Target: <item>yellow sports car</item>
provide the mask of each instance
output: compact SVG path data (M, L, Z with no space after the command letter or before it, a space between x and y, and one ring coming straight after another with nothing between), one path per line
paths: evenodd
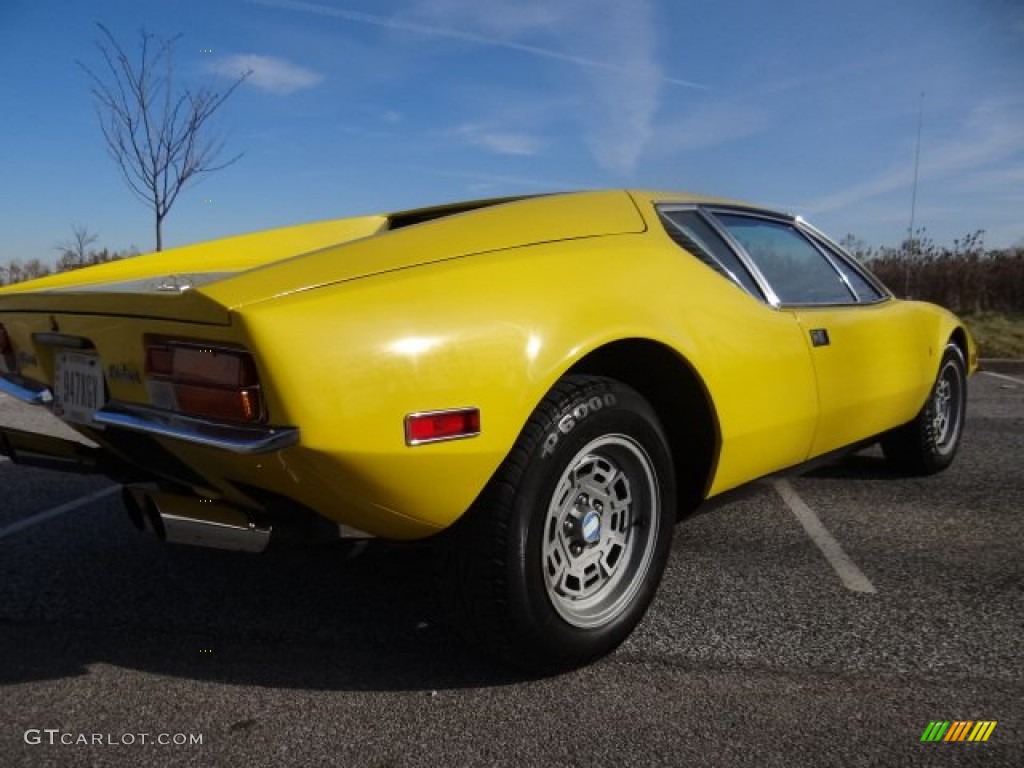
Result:
M143 256L0 289L0 391L50 408L96 446L0 426L0 450L15 461L105 473L124 484L125 504L137 525L171 541L256 551L282 536L319 534L417 539L443 534L442 577L452 612L473 639L509 662L544 670L570 669L614 649L640 620L660 581L676 520L713 496L765 475L880 440L889 459L910 472L934 473L952 462L963 429L967 377L978 365L972 338L954 315L934 305L898 300L832 241L799 218L732 201L672 193L615 190L479 201L277 229Z

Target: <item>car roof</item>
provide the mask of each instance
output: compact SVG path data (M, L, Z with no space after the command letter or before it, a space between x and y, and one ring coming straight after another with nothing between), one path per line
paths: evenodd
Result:
M590 190L578 190L489 198L472 199L398 211L385 215L388 221L387 230L393 230L489 207L548 197L553 198L569 196L600 196L612 191L624 191L639 205L702 205L775 214L783 217L792 218L791 214L766 206L753 204L742 200L689 192L642 189L594 189Z

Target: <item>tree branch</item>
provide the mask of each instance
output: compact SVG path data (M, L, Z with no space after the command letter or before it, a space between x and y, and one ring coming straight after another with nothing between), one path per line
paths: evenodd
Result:
M241 153L218 165L217 160L223 149L223 143L207 137L210 119L251 74L251 70L242 73L223 91L178 89L175 81L174 46L181 36L158 40L144 30L140 30L139 57L136 65L105 25L97 24L103 36L96 43L104 64L103 77L82 62L77 62L90 79L94 104L106 146L129 190L153 211L158 251L162 246L161 225L185 186L198 176L223 169L237 161Z

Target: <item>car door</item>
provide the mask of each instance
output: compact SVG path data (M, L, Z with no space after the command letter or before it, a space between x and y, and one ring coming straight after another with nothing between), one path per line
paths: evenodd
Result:
M869 438L912 418L924 397L923 385L928 379L928 343L920 337L913 305L896 300L812 230L803 228L796 220L721 211L714 217L747 255L774 294L769 300L783 312L792 313L802 328L812 357L817 384L819 408L817 425L808 458Z
M661 204L658 209L668 235L681 248L738 288L694 291L694 284L687 284L678 322L689 328L697 316L701 341L706 347L700 373L714 398L721 448L710 493L714 494L806 460L818 424L816 378L802 329L795 317L772 306L753 274L706 213L694 204Z

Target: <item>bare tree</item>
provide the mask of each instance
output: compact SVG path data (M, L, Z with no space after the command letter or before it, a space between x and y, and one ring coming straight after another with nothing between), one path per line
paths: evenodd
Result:
M87 263L89 246L98 240L98 235L90 233L87 227L77 224L72 226L72 238L58 243L55 247L61 254L58 266L59 271L76 266L82 266Z
M180 37L159 39L141 29L139 57L135 63L103 24L97 24L104 37L96 43L106 65L100 74L79 62L92 81L94 102L108 150L132 192L154 212L156 249L161 251L163 243L163 223L183 187L198 176L225 168L238 160L240 154L218 164L217 160L223 150L223 142L209 136L209 120L251 72L243 72L224 90L178 88L175 83L174 46Z
M24 263L17 259L10 262L6 267L0 268L0 284L12 284L46 276L52 273L51 269L38 258L34 258Z

